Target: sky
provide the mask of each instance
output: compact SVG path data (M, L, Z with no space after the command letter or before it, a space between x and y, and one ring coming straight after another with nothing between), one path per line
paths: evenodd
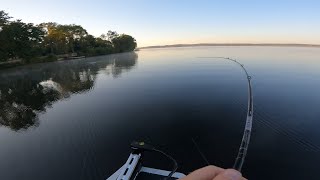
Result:
M39 0L1 0L0 5L0 10L4 10L16 19L22 19L22 21L38 24L44 22L56 22L62 24L78 24L85 28L91 35L98 36L110 30L131 35L136 39L139 47L154 45L161 45L185 43L185 44L196 43L295 43L320 44L320 0L92 0L88 1L80 0L53 0L49 1Z

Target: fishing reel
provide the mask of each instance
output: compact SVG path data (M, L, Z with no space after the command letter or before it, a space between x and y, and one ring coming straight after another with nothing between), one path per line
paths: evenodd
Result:
M155 180L164 179L169 180L174 179L178 179L184 177L185 175L176 171L178 167L177 161L169 155L151 145L144 142L139 142L135 141L131 143L131 147L132 151L127 160L125 164L106 180L150 180L157 179ZM166 157L172 161L174 165L172 171L158 169L149 167L144 167L142 164L142 155L146 152L156 152L161 154Z

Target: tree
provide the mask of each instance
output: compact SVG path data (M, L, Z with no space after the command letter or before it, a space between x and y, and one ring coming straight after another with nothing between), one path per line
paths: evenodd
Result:
M123 34L119 36L112 39L112 43L114 47L116 53L127 52L132 51L136 48L137 44L135 39L131 36L129 35Z
M8 54L5 49L5 48L7 45L5 43L5 37L3 33L2 32L3 26L4 26L10 21L8 20L12 17L7 16L9 15L3 11L0 11L0 62L3 61L7 60L8 56Z
M57 45L59 41L59 39L61 39L63 38L60 38L59 33L57 30L57 28L58 24L53 22L49 22L47 23L43 23L39 24L39 27L43 28L43 29L45 32L44 40L43 45L44 48L49 49L51 54L54 54Z
M81 39L87 36L88 34L87 32L82 26L73 24L69 25L61 25L56 23L50 22L48 23L41 23L40 25L46 32L46 34L44 42L46 48L50 49L51 54L61 54L65 53L66 54L71 52L75 52L75 47L79 48L80 39Z
M115 38L120 36L119 35L116 31L112 31L110 29L107 33L107 36L106 36L109 41L111 41ZM103 35L105 36L104 33Z
M20 59L25 61L23 62L40 62L57 59L57 55L61 55L61 57L68 57L70 53L75 53L86 56L103 55L114 53L131 51L136 48L136 40L131 36L124 34L120 35L115 31L108 31L106 35L104 34L97 38L89 34L82 26L74 24L66 25L62 25L54 22L42 23L38 25L34 25L31 23L24 23L20 20L14 21L10 21L10 16L5 11L0 11L0 61L8 61L14 59Z
M27 59L35 55L33 49L35 47L39 45L39 43L43 41L43 37L44 33L41 28L35 26L31 23L26 24L26 23L21 22L21 20L16 20L18 21L11 22L7 24L2 27L2 31L0 33L1 48L0 50L2 53L1 57L2 61L7 59L10 58L18 58Z
M106 40L108 39L107 35L103 34L100 36L101 39Z
M8 14L8 13L3 12L5 11L0 11L0 28L7 23L9 22L7 21L11 18Z
M87 32L82 26L78 25L73 24L69 25L59 25L58 28L64 35L66 39L67 44L73 54L75 52L74 48L75 44L75 41L77 41L86 36L87 35L89 34ZM67 51L68 53L68 50Z
M76 52L79 52L85 54L88 52L88 49L93 48L95 45L95 40L96 40L94 36L90 35L86 35L88 36L83 37L76 41L75 42L75 46L74 44L75 48L74 46Z

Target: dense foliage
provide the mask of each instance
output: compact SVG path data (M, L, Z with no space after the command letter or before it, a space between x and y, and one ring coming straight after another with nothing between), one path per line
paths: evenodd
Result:
M99 37L95 37L89 34L82 26L73 24L69 25L63 25L51 22L37 25L30 23L25 23L20 20L10 21L11 17L3 11L0 11L0 61L9 61L20 60L24 63L36 62L53 61L59 58L69 58L75 56L87 56L104 55L114 53L133 51L137 46L136 41L132 36L124 34L119 34L114 31L108 31L107 34L103 34Z

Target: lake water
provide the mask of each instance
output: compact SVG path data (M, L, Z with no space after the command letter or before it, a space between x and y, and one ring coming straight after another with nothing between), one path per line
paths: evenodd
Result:
M238 65L230 61L213 58L198 58L221 56L234 58L244 64L252 78L252 83L254 98L254 115L252 136L246 160L243 169L243 175L250 179L319 179L320 145L320 48L276 47L189 47L183 48L151 49L130 53L89 58L85 59L24 66L0 71L0 179L6 180L23 179L67 179L105 179L120 167L126 160L130 152L129 143L134 140L143 140L151 143L171 154L179 162L179 171L185 173L206 165L192 141L194 138L203 153L211 163L225 168L232 167L241 141L247 111L247 86L246 77ZM145 158L146 165L166 169L171 169L171 163L157 155L147 154Z

